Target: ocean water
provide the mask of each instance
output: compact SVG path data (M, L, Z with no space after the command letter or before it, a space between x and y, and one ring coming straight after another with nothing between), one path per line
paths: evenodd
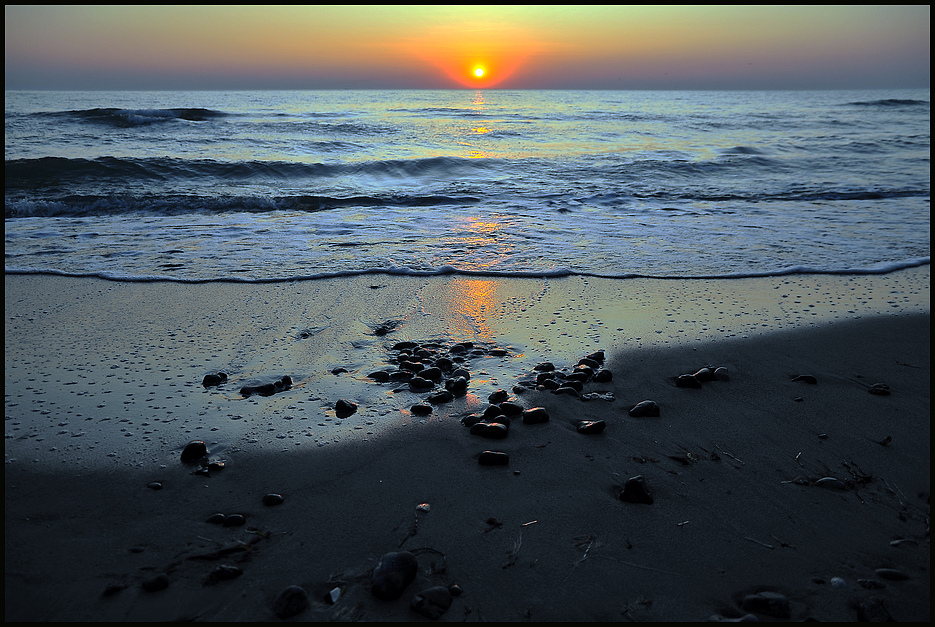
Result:
M131 280L226 281L277 281L378 272L409 274L457 273L506 276L733 277L810 273L880 273L930 262L930 105L929 90L770 92L502 91L443 91L49 92L5 92L5 264L7 273L52 273Z

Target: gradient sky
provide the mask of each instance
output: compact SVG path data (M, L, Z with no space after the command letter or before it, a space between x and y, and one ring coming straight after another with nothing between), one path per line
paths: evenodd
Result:
M930 10L929 6L646 6L490 6L468 7L328 6L324 7L190 6L5 6L5 88L10 89L334 89L338 88L687 89L804 89L929 87L930 69ZM478 66L486 71L480 79L473 74Z

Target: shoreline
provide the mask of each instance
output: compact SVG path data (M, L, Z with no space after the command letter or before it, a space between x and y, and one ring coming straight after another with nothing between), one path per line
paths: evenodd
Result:
M306 588L311 604L296 620L419 620L408 599L427 586L458 584L463 589L442 620L697 620L744 615L744 597L765 590L785 596L792 619L849 620L886 613L898 620L927 620L930 610L930 389L928 267L875 277L783 277L724 286L722 282L627 286L602 281L472 280L441 278L327 281L316 285L275 287L128 285L85 279L6 278L6 428L5 516L6 620L270 620L272 598L290 584ZM485 355L472 364L472 393L420 419L402 412L417 396L368 381L365 373L386 363L385 344L404 339L460 341L469 337L508 349L505 357ZM457 417L485 404L488 391L510 387L538 361L554 361L561 368L596 349L605 349L614 380L587 388L612 392L614 401L588 401L532 390L516 395L523 406L546 406L552 419L542 426L515 422L506 440L492 441L470 435ZM420 549L418 577L398 602L382 602L369 595L369 570L387 551ZM236 388L205 390L199 381L209 370L231 366L237 382L272 371L296 375L294 391L261 399L237 399ZM228 462L223 473L195 476L177 460L183 443L200 437ZM216 563L190 559L238 541L257 541L228 559L244 572L235 580L204 585ZM709 363L728 366L732 380L707 383L700 390L676 388L671 377ZM269 538L204 523L214 511L240 511ZM617 497L628 476L643 474L655 500L652 505L624 503ZM478 466L476 454L497 447L511 454L508 468ZM630 418L624 408L646 398L660 402L659 418ZM603 435L583 436L573 426L582 416L609 422ZM355 416L334 417L333 399L347 394L361 405ZM165 591L145 592L140 583L162 571L171 583ZM345 591L335 606L320 600L337 580ZM846 483L843 491L827 490L815 482L827 475ZM891 396L868 395L866 387L881 381L892 387ZM269 491L283 494L284 504L266 508L260 498ZM908 576L897 582L874 574L883 567ZM790 381L793 374L812 374L818 385ZM373 328L391 321L399 323L382 337Z

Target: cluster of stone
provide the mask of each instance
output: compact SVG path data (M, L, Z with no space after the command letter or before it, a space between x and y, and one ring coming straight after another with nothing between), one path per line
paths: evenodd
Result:
M703 383L716 380L725 381L731 380L730 379L727 367L705 366L693 373L680 375L675 378L675 383L677 387L690 388L701 388Z
M603 368L605 357L603 351L596 351L579 360L573 368L560 370L555 367L551 362L544 362L535 366L531 377L520 381L521 386L539 390L550 390L556 394L566 394L577 397L586 398L582 393L586 383L605 383L613 380L612 371Z

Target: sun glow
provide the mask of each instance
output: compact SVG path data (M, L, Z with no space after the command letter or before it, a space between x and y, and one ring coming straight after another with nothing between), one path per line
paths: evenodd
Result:
M474 70L474 74L477 78L481 78L484 76L485 72L484 68L480 67L478 67Z

